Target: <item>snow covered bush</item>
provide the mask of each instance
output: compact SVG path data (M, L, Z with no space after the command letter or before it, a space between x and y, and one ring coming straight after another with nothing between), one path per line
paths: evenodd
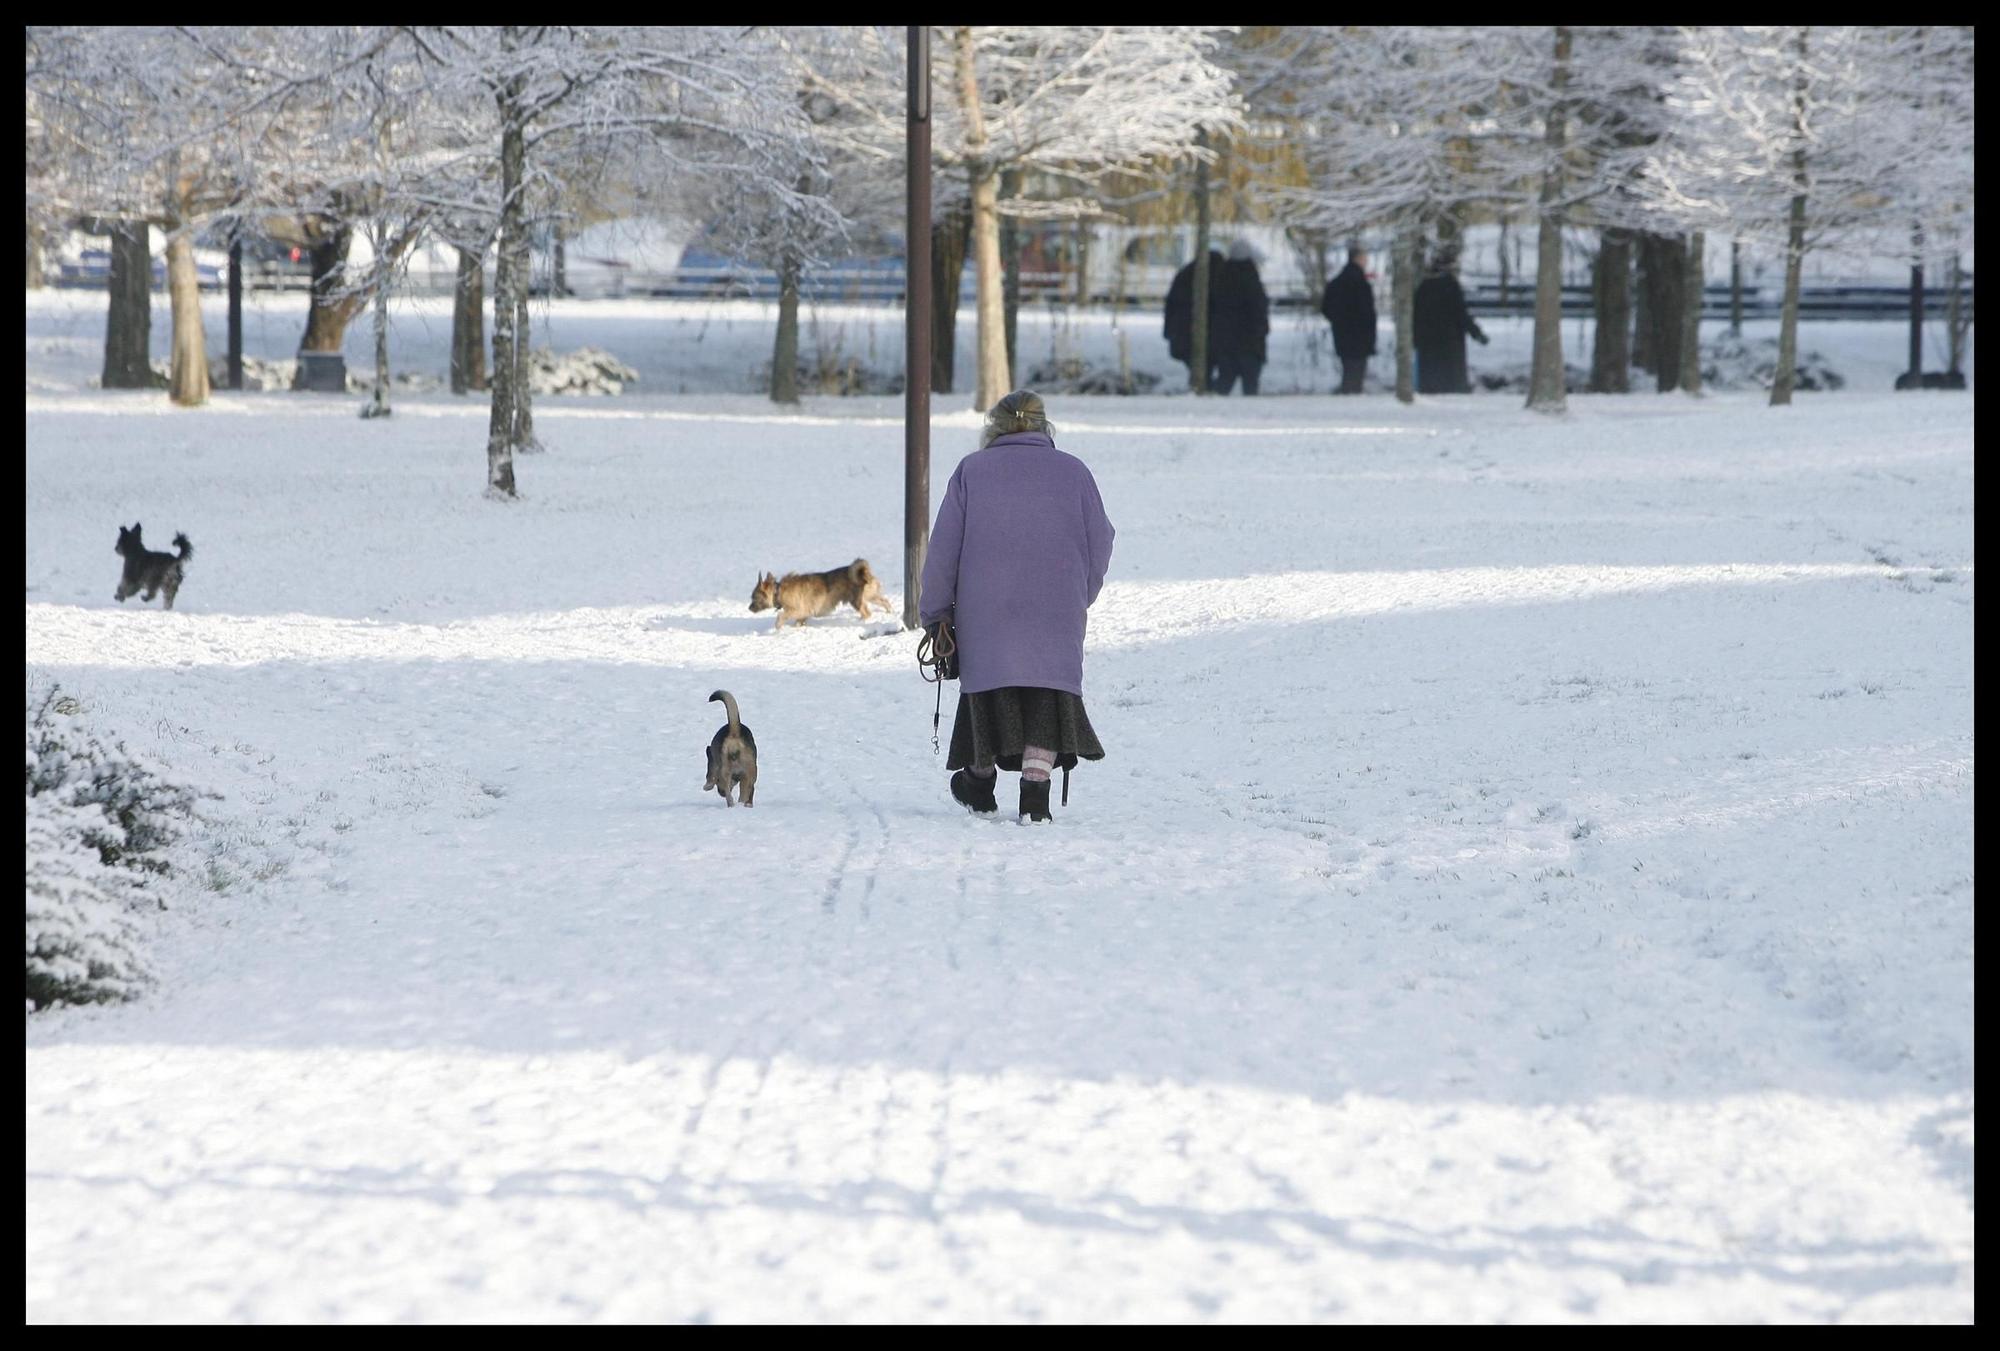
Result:
M153 888L171 868L166 854L193 813L197 795L118 743L107 744L77 721L78 705L53 686L39 694L31 685L26 697L26 996L32 1005L128 999L147 978L137 943L137 911L162 906Z
M537 348L528 355L526 375L531 391L538 395L576 394L605 395L621 393L624 387L639 380L639 373L602 349L587 346L570 353L558 354L547 348Z
M132 998L149 978L140 948L136 912L146 900L131 872L107 865L85 837L105 832L106 818L102 807L76 807L51 794L26 797L26 929L25 996L31 1009L66 1002L106 1002Z
M1097 365L1077 356L1057 357L1035 366L1029 372L1026 384L1041 393L1130 395L1151 392L1161 381L1157 374L1140 370L1123 370L1107 365Z

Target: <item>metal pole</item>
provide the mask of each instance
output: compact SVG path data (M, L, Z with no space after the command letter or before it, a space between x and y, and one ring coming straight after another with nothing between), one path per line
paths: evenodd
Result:
M242 245L240 235L233 235L228 254L227 287L227 365L228 387L232 390L241 391L243 386L242 317Z
M908 27L908 83L905 324L906 334L905 398L905 441L904 628L918 626L920 591L928 544L930 492L929 463L929 403L932 356L931 254L930 71L929 28L921 25Z
M1191 386L1197 395L1209 394L1209 308L1212 282L1209 263L1209 172L1207 159L1197 159L1195 195L1197 218L1191 323ZM1206 149L1206 128L1197 128L1196 146Z
M1742 329L1743 308L1742 301L1742 282L1740 240L1732 240L1731 252L1730 336L1740 337Z

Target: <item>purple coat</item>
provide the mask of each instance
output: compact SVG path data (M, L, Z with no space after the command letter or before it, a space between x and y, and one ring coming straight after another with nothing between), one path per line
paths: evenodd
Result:
M958 642L962 693L973 694L1008 686L1039 687L1082 695L1082 659L1087 610L1101 590L1115 538L1092 475L1082 461L1057 449L1046 433L1009 433L962 460L951 478L932 533L922 581L920 619L925 626L950 615Z

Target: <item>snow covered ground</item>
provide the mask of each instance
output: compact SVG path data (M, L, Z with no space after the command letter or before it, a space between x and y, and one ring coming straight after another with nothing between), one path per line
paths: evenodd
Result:
M102 312L29 299L26 666L81 698L88 718L224 795L151 939L160 986L135 1005L32 1015L25 1031L27 1320L1971 1320L1973 1316L1973 414L1969 395L1844 392L1766 411L1759 396L1579 398L1554 422L1511 399L1054 400L1060 443L1092 463L1120 538L1089 637L1086 694L1111 758L1080 770L1052 828L970 819L947 800L909 639L846 613L779 636L745 607L758 569L824 568L864 554L899 592L901 434L897 399L814 400L796 416L726 393L542 401L517 505L483 500L483 406L440 394L400 398L393 420L362 423L356 397L225 393L200 412L87 389ZM198 547L176 612L114 604L116 525L136 519ZM761 745L758 806L733 812L698 788L717 686L735 691ZM651 374L712 360L686 332L609 349ZM934 489L972 443L974 419L940 398ZM1847 325L1854 350L1897 370L1896 335Z

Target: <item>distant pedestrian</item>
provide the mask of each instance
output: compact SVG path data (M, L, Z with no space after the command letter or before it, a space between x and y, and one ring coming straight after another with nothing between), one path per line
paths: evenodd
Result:
M931 537L922 579L919 615L936 651L956 651L961 692L946 765L953 798L976 813L994 813L997 769L1021 771L1019 815L1033 821L1050 820L1050 772L1105 755L1082 702L1081 686L1087 611L1101 592L1115 536L1093 477L1081 460L1056 448L1041 397L1024 389L1004 396L987 414L981 450L965 457L951 476Z
M1471 392L1464 339L1469 335L1484 346L1489 340L1469 313L1463 291L1456 275L1457 254L1446 250L1434 257L1427 276L1417 286L1413 300L1413 334L1416 353L1416 392L1434 394Z
M1216 377L1209 386L1213 392L1227 396L1240 376L1245 395L1257 395L1261 370L1267 359L1270 302L1258 272L1256 250L1247 240L1238 239L1231 245L1227 259L1210 282L1215 300L1209 343L1215 356Z
M1335 351L1343 367L1339 394L1361 393L1367 364L1376 349L1377 317L1372 289L1365 272L1367 256L1361 248L1351 248L1346 266L1324 288L1321 311L1331 325Z
M1188 365L1190 373L1190 388L1195 386L1193 358L1193 300L1195 264L1190 261L1175 274L1166 297L1164 332L1172 359ZM1208 368L1208 387L1214 388L1217 370L1217 348L1214 340L1217 287L1216 280L1225 259L1219 251L1209 250L1210 270Z

